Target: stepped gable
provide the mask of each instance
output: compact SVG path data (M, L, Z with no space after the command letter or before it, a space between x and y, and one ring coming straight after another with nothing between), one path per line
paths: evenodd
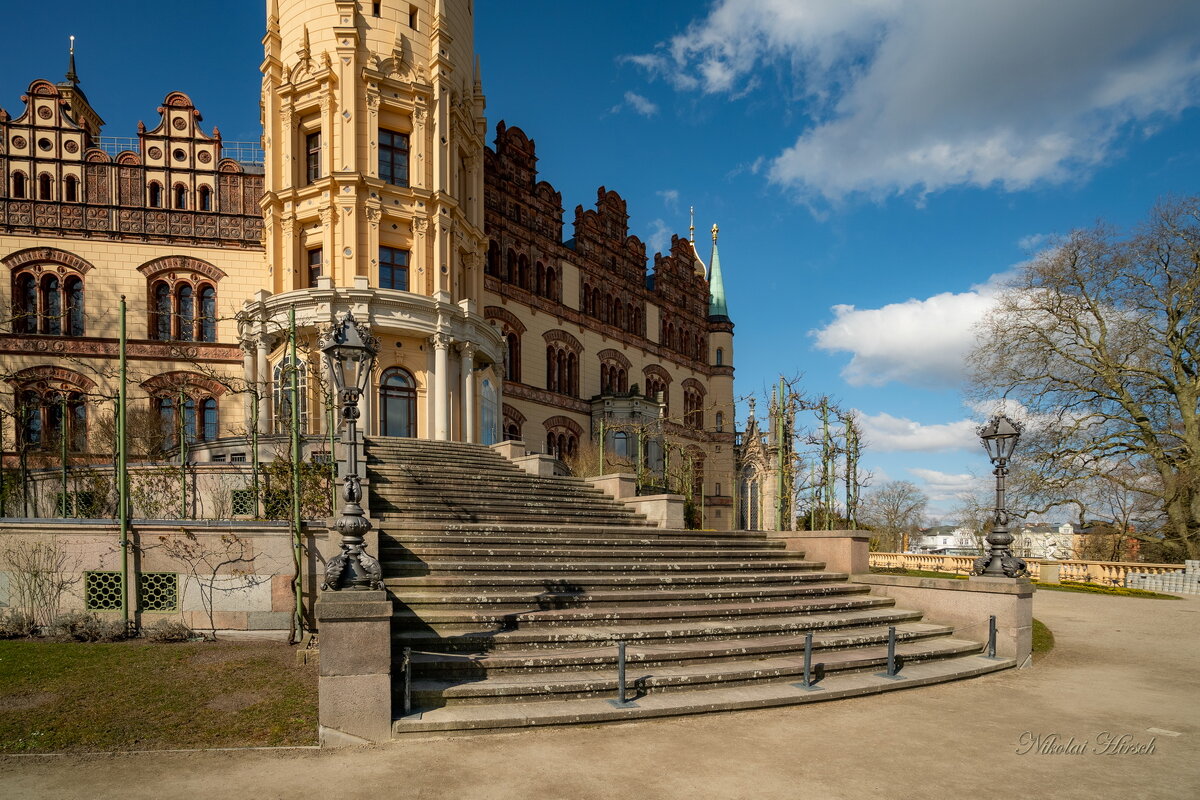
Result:
M756 531L713 532L660 529L578 478L531 476L486 446L407 439L367 439L371 510L379 530L385 584L393 599L394 736L664 716L795 704L871 693L972 676L1016 665L1011 659L985 658L981 643L955 638L952 628L923 621L919 614L878 595ZM812 633L815 663L823 663L827 676L817 689L802 689L804 639ZM616 703L618 641L627 642L627 685L633 704ZM891 627L906 665L896 677L883 676ZM409 713L404 712L404 653L410 653Z

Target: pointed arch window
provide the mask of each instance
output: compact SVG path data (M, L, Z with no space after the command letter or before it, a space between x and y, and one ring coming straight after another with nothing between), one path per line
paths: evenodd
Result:
M485 379L482 383L482 408L481 413L482 443L486 445L495 444L499 438L499 399L496 384L489 379Z
M411 373L400 367L393 367L384 372L380 381L380 391L379 415L380 435L412 438L416 436L417 428L416 399L416 383Z

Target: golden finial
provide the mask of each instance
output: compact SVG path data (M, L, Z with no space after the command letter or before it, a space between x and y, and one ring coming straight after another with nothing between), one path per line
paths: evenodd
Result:
M718 237L718 232L719 230L718 225L714 223L712 227L712 236L714 244L716 244Z
M694 206L690 206L689 209L690 218L689 235L689 239L694 245L695 241L694 209Z

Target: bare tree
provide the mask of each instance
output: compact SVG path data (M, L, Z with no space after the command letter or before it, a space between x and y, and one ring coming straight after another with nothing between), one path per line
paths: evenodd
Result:
M1200 323L1196 310L1200 287L1200 197L1159 203L1136 233L1124 238L1106 226L1072 232L1022 269L980 327L978 345L970 357L974 392L979 399L1001 396L1019 401L1027 408L1029 434L1021 440L1019 460L1032 472L1030 511L1071 502L1081 505L1089 482L1098 478L1153 497L1164 519L1157 536L1190 558L1200 558ZM1132 482L1115 465L1133 463L1136 473L1152 475Z
M901 549L905 535L912 534L920 527L929 498L914 483L907 481L890 481L871 491L864 497L860 510L860 517L876 534L872 539L877 549L895 552Z

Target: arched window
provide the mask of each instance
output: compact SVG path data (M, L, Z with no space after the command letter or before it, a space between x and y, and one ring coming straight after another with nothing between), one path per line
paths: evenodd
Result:
M38 180L38 199L48 201L53 200L52 190L51 177L48 173L40 173Z
M27 193L26 180L25 174L21 172L14 172L12 180L12 195L13 199L25 199Z
M148 206L155 208L159 208L163 206L162 197L162 186L156 182L150 182L148 192Z
M746 530L759 530L761 518L760 510L760 482L756 471L752 467L745 472L740 486L739 499L739 527Z
M412 375L406 369L394 367L385 371L380 381L380 396L379 413L380 435L413 438L417 433L416 394L416 384Z
M78 198L78 179L73 175L69 175L65 177L64 186L64 200L67 202L77 202Z
M199 330L199 341L206 342L216 342L216 313L215 290L213 286L205 284L201 286L199 300L200 313Z
M530 288L529 277L529 259L525 254L521 254L518 259L518 265L517 284L522 288L527 290Z
M506 268L504 280L509 283L515 283L517 267L516 268L517 260L515 252L512 249L508 249L506 259Z
M66 334L70 336L82 336L84 332L84 306L83 279L77 276L68 276L65 281L65 290L67 310L66 323Z
M61 285L59 279L56 275L50 274L43 277L41 285L42 317L41 333L49 335L62 335L62 302Z
M715 352L715 364L719 366L724 364L724 353L723 348L718 347Z
M290 356L285 356L275 367L273 373L273 388L276 425L276 431L282 433L290 430L293 415L291 399L292 376L294 371L296 381L297 412L301 432L308 431L308 406L307 363L298 358L294 369Z
M506 425L504 432L504 437L506 441L519 441L521 437L520 427L514 422L511 422Z
M499 246L493 239L489 243L486 266L486 274L499 277L500 272L500 251Z
M176 288L177 330L177 339L181 341L193 341L195 325L195 301L193 287L188 283L179 283Z
M187 188L182 184L176 184L173 191L174 199L174 209L187 209Z
M546 297L552 300L557 300L559 295L558 292L558 285L556 272L553 267L547 267L546 272Z
M153 338L162 341L166 341L172 339L172 302L170 288L166 282L159 281L154 284L152 289L153 307L151 326Z
M507 348L505 366L505 380L515 382L521 382L520 343L520 337L515 331L511 331L506 336L506 344Z
M212 195L211 188L207 186L201 186L198 190L198 200L197 207L199 211L207 212L212 211Z
M617 431L613 436L613 453L616 458L627 459L630 457L630 435L625 431Z
M39 307L39 296L36 277L29 273L22 273L17 276L14 298L15 310L13 327L15 333L28 333L32 334L38 332Z
M489 445L496 443L498 439L499 419L499 403L496 385L489 379L485 379L482 383L482 407L481 412L482 444Z
M723 427L724 417L723 412L718 411L715 415L715 422L716 432L723 432Z
M183 390L175 392L165 392L153 398L154 407L159 418L163 449L172 449L179 446L179 436L182 431L184 441L189 445L199 442L208 442L215 441L219 438L218 413L218 404L216 398L209 396L192 396Z
M87 406L83 394L76 392L43 391L31 389L19 392L17 399L18 442L21 447L31 450L43 449L56 452L62 447L62 436L66 437L68 451L76 453L83 452L87 449Z

